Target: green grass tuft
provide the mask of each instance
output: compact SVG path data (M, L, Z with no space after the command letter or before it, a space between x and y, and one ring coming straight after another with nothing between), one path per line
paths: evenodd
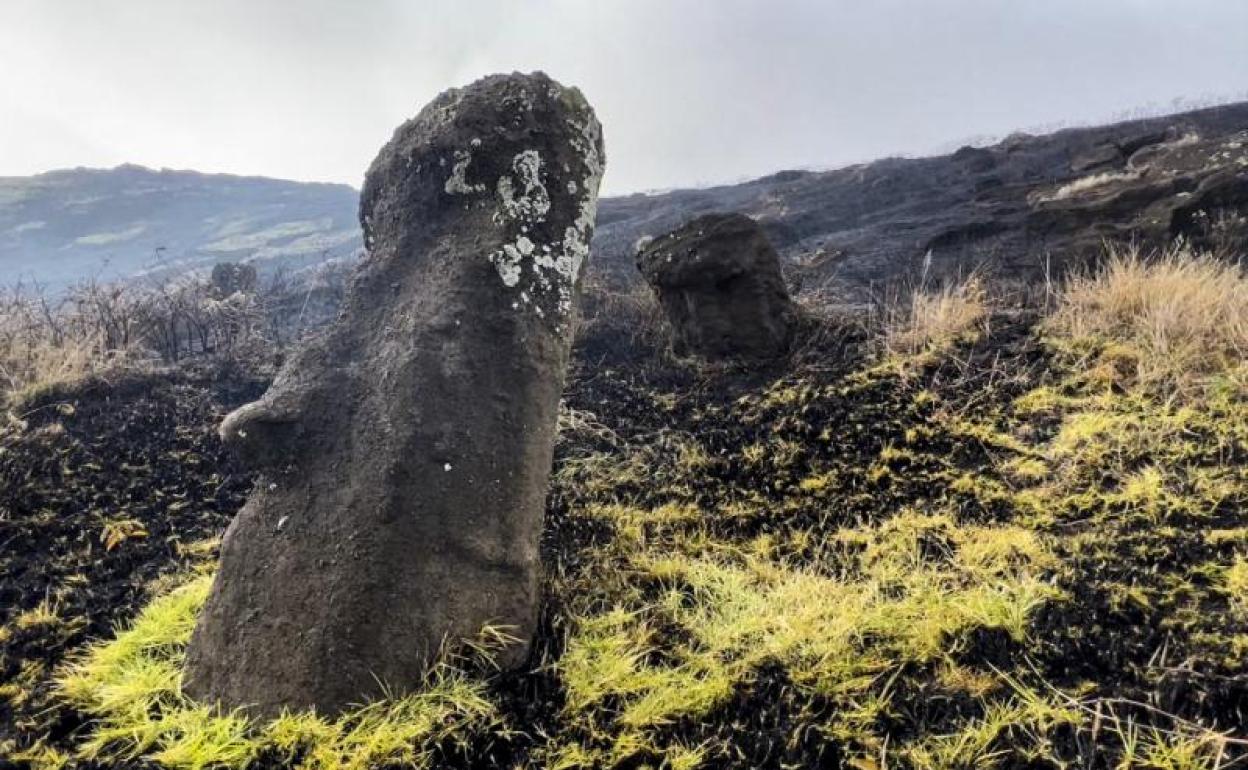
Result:
M187 698L180 690L181 666L198 612L207 597L212 576L203 574L151 602L129 626L120 630L112 640L93 646L57 678L62 695L72 705L99 718L94 734L78 750L82 758L103 762L146 758L172 770L202 770L209 767L244 768L263 751L272 752L308 770L354 770L393 764L424 768L433 760L435 745L496 723L497 715L483 679L470 677L447 663L435 667L421 691L362 706L330 721L311 713L288 714L260 725L238 714L224 714Z

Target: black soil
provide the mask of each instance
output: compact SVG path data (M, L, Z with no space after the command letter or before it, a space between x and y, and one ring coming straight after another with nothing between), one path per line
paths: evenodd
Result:
M0 432L0 624L11 632L0 643L0 682L21 684L25 696L0 700L0 745L13 738L20 748L38 736L57 744L82 720L52 704L48 675L70 652L87 641L108 636L115 625L129 619L145 601L151 581L186 568L190 545L219 536L245 498L252 481L222 450L215 427L228 409L257 397L265 385L234 372L222 371L218 380L178 374L127 377L119 382L94 382L66 392L50 393L21 409L22 430L13 425ZM19 616L42 605L53 608L59 620L22 627ZM125 539L108 547L107 523L121 521Z

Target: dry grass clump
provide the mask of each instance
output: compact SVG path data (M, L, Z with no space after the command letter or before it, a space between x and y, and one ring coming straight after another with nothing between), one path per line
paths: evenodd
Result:
M947 284L936 290L917 289L911 296L908 306L891 311L884 325L883 346L888 357L894 361L917 357L925 360L934 355L940 355L959 343L973 340L983 331L988 317L988 304L985 290L978 276L973 276L965 281Z
M260 361L328 318L341 293L342 267L335 266L295 284L279 271L265 288L256 287L253 268L250 283L229 280L246 266L233 265L234 270L214 270L211 278L197 275L109 284L88 280L56 294L37 286L0 287L0 401L21 402L51 388L132 366L139 361L175 364L196 356L224 356L237 361Z
M52 335L23 325L12 315L0 313L0 403L20 401L33 395L59 385L80 381L90 376L104 373L119 367L133 355L130 349L106 350L100 337L94 334L70 335Z
M1141 171L1124 171L1122 172L1107 172L1081 177L1060 187L1050 195L1042 196L1037 200L1043 202L1064 200L1079 194L1114 182L1127 181L1133 181L1141 177Z
M1104 263L1095 271L1071 277L1060 294L1058 309L1046 323L1046 330L1067 349L1097 351L1103 363L1141 382L1186 387L1214 374L1228 370L1248 356L1248 276L1240 265L1195 252L1181 244L1150 260L1137 249L1110 249Z

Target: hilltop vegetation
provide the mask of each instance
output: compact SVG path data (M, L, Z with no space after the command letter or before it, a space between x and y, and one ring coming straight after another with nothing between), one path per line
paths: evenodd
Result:
M6 615L0 619L0 745L19 766L306 767L580 767L1129 768L1225 768L1248 762L1248 473L1248 278L1237 264L1178 248L1160 256L1123 252L1041 296L1005 295L978 280L934 287L868 321L819 317L789 361L761 372L672 359L646 295L591 294L564 405L544 538L546 607L533 658L519 674L497 674L488 661L507 629L485 629L478 645L451 651L420 693L360 708L334 721L296 713L262 725L195 705L178 692L179 664L213 564L215 540L249 484L216 444L214 425L227 408L254 395L263 384L238 372L208 380L190 373L116 376L112 384L62 385L24 396L0 439L1 579Z

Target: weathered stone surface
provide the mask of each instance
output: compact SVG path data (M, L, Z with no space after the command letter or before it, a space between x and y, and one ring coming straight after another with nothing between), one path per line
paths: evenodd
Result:
M232 413L220 427L223 438L263 471L261 482L225 535L219 572L189 648L183 686L192 696L261 715L308 707L330 714L388 688L401 692L419 683L440 643L475 636L484 624L507 626L519 640L499 661L506 666L524 659L539 605L539 535L577 291L592 232L603 157L599 123L580 93L538 74L493 76L441 95L397 131L368 170L360 211L369 253L357 271L338 321L286 363L265 397Z
M1248 243L1248 158L1238 173L1228 170L1219 171L1201 179L1195 190L1170 212L1170 233L1194 241L1199 248L1224 249L1235 254Z
M1180 235L1199 248L1225 249L1234 253L1242 249L1248 234L1248 130L1204 138L1194 132L1175 131L1128 137L1121 146L1134 149L1128 160L1115 170L1083 178L1084 185L1047 186L1032 193L1026 227L1033 236L1047 240L1062 239L1072 248L1091 253L1100 252L1105 241L1164 246Z
M693 354L713 359L734 357L756 359L775 357L786 352L798 313L785 288L777 253L755 220L740 214L711 214L694 219L679 229L642 244L636 255L638 268L657 294L673 332L673 349L679 354Z

